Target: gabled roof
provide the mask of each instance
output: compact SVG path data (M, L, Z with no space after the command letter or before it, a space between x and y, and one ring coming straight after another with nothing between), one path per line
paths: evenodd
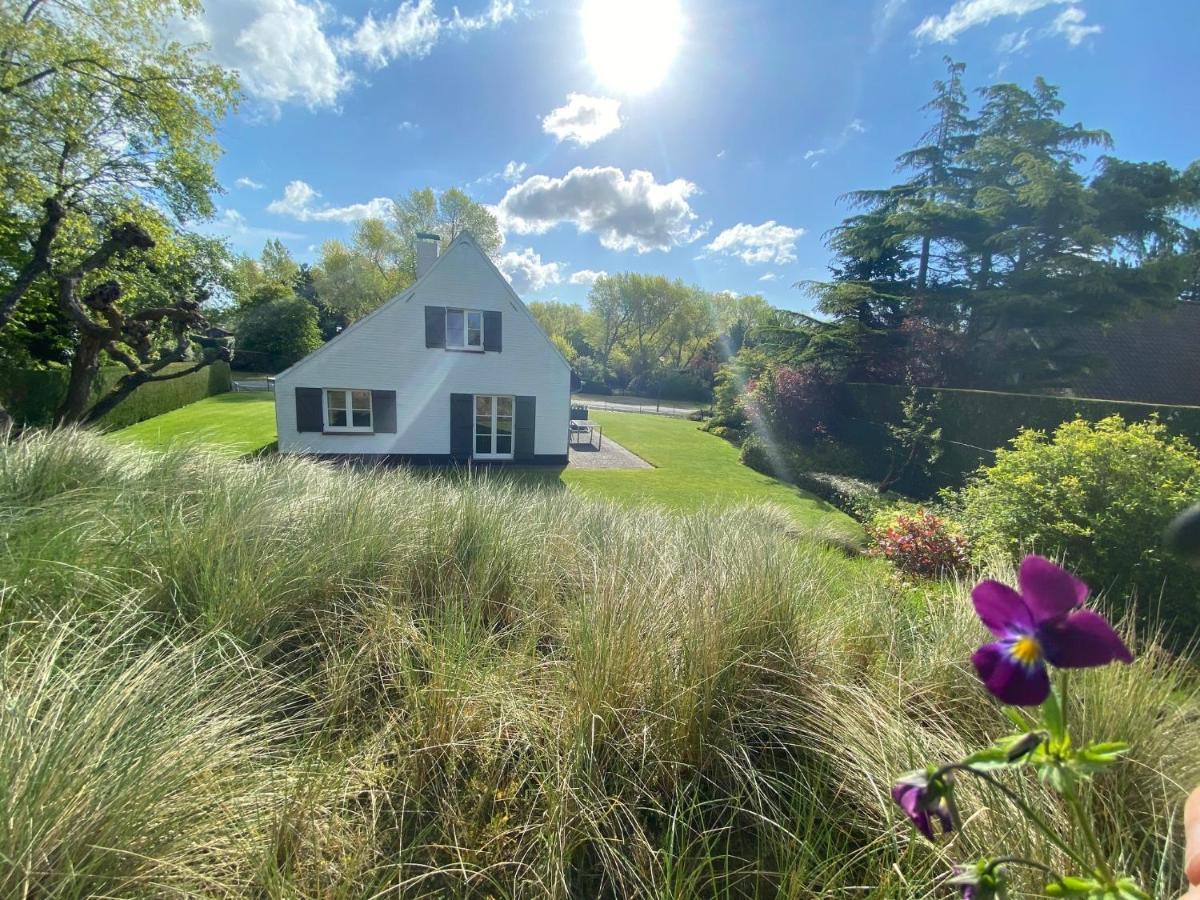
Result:
M457 235L438 256L427 272L401 293L386 301L373 311L344 329L324 344L275 376L278 379L302 367L308 362L325 351L347 335L362 327L384 310L399 303L406 303L411 300L426 281L451 254L451 250L462 244L468 245L485 260L495 277L507 292L514 307L529 320L554 354L570 369L570 364L551 340L514 290L509 282L479 245L469 231L464 230Z

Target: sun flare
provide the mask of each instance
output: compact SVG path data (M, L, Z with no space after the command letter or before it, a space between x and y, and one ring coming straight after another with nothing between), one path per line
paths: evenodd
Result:
M662 83L679 51L682 40L683 20L679 0L583 0L582 21L588 60L601 82L611 90L626 94L639 94L652 90Z

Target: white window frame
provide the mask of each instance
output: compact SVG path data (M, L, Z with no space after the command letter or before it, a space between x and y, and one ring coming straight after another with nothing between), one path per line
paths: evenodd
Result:
M473 352L483 352L485 347L484 328L485 316L482 310L466 308L456 308L447 307L445 315L445 343L446 349ZM451 344L451 331L449 322L451 313L460 313L463 317L462 344ZM479 337L477 346L469 343L470 321L470 316L478 316L478 327Z
M322 394L323 431L327 432L340 433L374 433L373 412L373 398L372 393L369 389L355 388L324 388ZM329 408L329 395L335 393L344 394L345 407L347 415L347 424L343 426L333 425L330 420ZM353 424L353 395L355 391L366 393L368 398L367 410L369 421L366 426L357 426Z
M472 456L476 459L509 460L514 459L516 436L516 395L474 394L472 398ZM494 450L497 445L499 435L497 427L498 421L501 417L499 413L499 400L508 399L511 403L511 415L504 418L509 418L511 424L509 453L481 453L477 452L478 444L478 416L476 410L476 405L479 397L486 397L491 399L491 445Z

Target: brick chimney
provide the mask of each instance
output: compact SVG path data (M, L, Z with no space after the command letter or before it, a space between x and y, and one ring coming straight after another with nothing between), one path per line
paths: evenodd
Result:
M439 256L439 247L440 239L438 235L430 233L417 233L415 237L416 263L416 278L421 278L427 273Z

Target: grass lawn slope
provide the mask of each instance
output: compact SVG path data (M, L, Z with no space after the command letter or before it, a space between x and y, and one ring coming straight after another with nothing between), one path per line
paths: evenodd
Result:
M274 396L268 393L247 392L243 393L226 393L210 397L146 420L112 433L113 438L146 447L164 449L175 443L204 444L230 455L241 455L262 449L276 440Z
M740 464L738 449L725 440L700 430L696 421L646 414L593 411L590 416L602 426L605 434L654 465L654 469L618 470L566 470L562 477L567 484L584 495L611 498L627 504L651 503L675 510L693 511L707 505L720 506L743 502L780 504L804 526L823 525L850 537L858 534L858 526L847 516L814 496Z
M961 782L972 816L950 850L923 842L892 806L887 791L895 775L929 759L952 759L1013 727L977 683L967 658L985 636L964 590L907 587L881 563L854 559L803 533L779 506L709 509L685 515L538 490L499 480L343 470L292 457L235 460L190 444L159 452L84 431L35 432L0 451L0 897L445 898L944 898L946 861L1009 850L1061 864L1055 848L1021 837L1005 800ZM1075 673L1069 711L1080 740L1130 736L1130 759L1088 788L1100 842L1161 897L1175 896L1182 877L1176 820L1183 789L1200 781L1200 703L1189 667L1138 641L1136 663ZM1031 775L1021 794L1049 822L1064 821L1056 800ZM636 422L622 438L643 430L651 448L657 424Z

